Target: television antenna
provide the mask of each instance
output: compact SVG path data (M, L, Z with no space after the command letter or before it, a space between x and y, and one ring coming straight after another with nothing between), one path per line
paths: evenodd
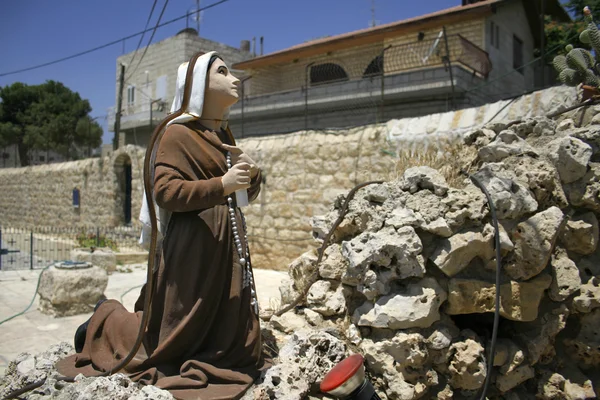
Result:
M190 18L194 21L196 22L196 29L199 37L200 35L200 23L203 18L204 13L205 12L201 10L200 4L200 0L196 0L195 3L196 3L196 7L194 7L188 10L188 23Z

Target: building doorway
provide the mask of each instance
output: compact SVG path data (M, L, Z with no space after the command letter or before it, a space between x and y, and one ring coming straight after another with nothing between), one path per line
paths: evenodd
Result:
M115 211L117 218L121 225L131 225L132 219L132 167L131 158L126 154L121 154L116 158L114 168L116 176L116 181L117 185L116 196Z

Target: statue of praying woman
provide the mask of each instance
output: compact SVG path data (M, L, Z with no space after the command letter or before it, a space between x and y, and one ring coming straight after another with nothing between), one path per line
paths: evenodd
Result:
M246 191L249 202L255 200L260 190L261 172L252 159L237 146L227 123L229 108L238 101L238 81L215 51L192 58L193 72L191 81L186 81L187 63L179 66L175 98L171 109L172 113L181 109L185 88L192 88L187 110L167 124L153 150L151 164L154 185L152 201L157 212L158 238L157 253L148 255L157 259L153 288L143 287L133 313L129 312L120 302L110 299L99 304L89 321L78 330L75 340L77 353L59 361L57 367L61 374L94 376L109 370L128 354L138 335L142 312L150 312L150 318L143 342L135 357L123 370L132 380L168 390L178 399L239 399L270 364L270 360L263 354L257 302L244 216L237 204L235 192ZM144 198L140 219L144 226L140 242L148 244L151 232L147 203ZM155 291L149 310L144 309L144 295L147 290Z

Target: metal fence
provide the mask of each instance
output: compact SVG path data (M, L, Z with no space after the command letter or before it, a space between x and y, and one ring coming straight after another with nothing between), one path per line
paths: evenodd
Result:
M71 228L37 227L31 229L0 226L0 270L32 269L41 268L57 262L71 259L71 251L76 248L106 247L118 252L138 252L143 250L138 243L140 229L132 227L75 227Z

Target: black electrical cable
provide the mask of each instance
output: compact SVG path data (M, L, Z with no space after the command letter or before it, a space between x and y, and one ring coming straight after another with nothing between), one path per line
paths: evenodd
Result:
M468 175L472 182L483 192L486 197L490 211L495 234L496 271L495 290L496 288L494 318L491 342L488 358L486 378L484 384L480 400L485 400L488 389L490 385L496 346L499 322L500 318L500 297L501 275L501 255L500 234L495 206L488 191L478 178L473 175L462 172Z

